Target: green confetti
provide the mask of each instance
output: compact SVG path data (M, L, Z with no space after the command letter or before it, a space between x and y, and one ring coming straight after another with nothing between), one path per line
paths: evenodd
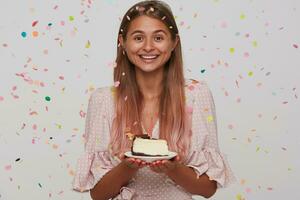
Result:
M38 184L41 189L42 187L42 186L39 182Z
M253 76L253 72L251 71L249 72L248 73L249 78L250 77Z
M45 99L46 101L50 101L52 99L48 96L46 96Z
M201 73L204 73L205 71L205 69L203 69L202 68Z
M72 21L74 21L74 16L69 16L69 20Z

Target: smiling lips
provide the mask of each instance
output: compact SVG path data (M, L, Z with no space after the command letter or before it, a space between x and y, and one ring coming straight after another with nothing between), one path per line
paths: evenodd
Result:
M139 55L139 57L143 60L147 62L150 62L156 59L159 55Z

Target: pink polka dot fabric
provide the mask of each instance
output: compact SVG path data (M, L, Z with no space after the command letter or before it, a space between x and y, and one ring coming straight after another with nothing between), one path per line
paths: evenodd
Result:
M196 173L198 177L204 173L208 175L211 180L217 181L218 188L226 187L235 181L233 174L224 155L220 152L218 144L217 131L216 114L214 102L211 91L204 81L187 80L185 89L186 95L187 110L191 119L191 128L192 134L191 145L186 165L192 168ZM103 87L95 90L90 97L88 107L85 128L85 151L78 160L77 164L77 168L73 182L73 189L80 192L88 191L93 188L100 179L110 170L121 162L117 157L112 157L108 149L111 126L114 118L113 87ZM134 178L125 186L120 189L120 194L112 200L172 200L177 199L186 200L192 200L192 195L183 188L175 183L165 175L152 172L149 167L144 167L138 171ZM159 120L153 130L152 137L159 138Z

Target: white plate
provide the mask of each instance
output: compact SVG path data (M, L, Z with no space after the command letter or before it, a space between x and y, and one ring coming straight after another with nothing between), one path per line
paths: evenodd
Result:
M125 156L133 158L136 158L144 161L150 163L157 160L170 159L176 156L177 154L178 153L169 151L169 155L165 156L140 156L132 155L132 153L133 152L129 151L125 153Z

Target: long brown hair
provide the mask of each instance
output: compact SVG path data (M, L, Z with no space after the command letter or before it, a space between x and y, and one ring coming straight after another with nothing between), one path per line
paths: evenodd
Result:
M168 140L169 149L178 153L182 159L187 155L189 149L190 139L190 131L186 121L185 90L184 91L185 82L183 72L183 65L180 38L177 45L171 54L170 58L164 66L163 79L163 87L159 102L159 138ZM116 62L117 65L114 69L114 82L120 81L119 86L114 89L115 108L116 114L113 123L111 134L110 148L114 155L119 155L120 153L130 149L131 141L126 137L125 130L130 129L131 133L137 135L142 134L142 127L140 122L143 102L143 96L138 86L135 75L135 68L129 60L127 55L123 54L123 50L117 40L118 46ZM122 20L119 30L119 35L121 35L126 42L126 35L131 21L140 16L145 15L160 20L167 26L170 31L172 40L175 41L178 30L173 14L169 6L165 2L151 0L147 0L135 4L127 11Z

